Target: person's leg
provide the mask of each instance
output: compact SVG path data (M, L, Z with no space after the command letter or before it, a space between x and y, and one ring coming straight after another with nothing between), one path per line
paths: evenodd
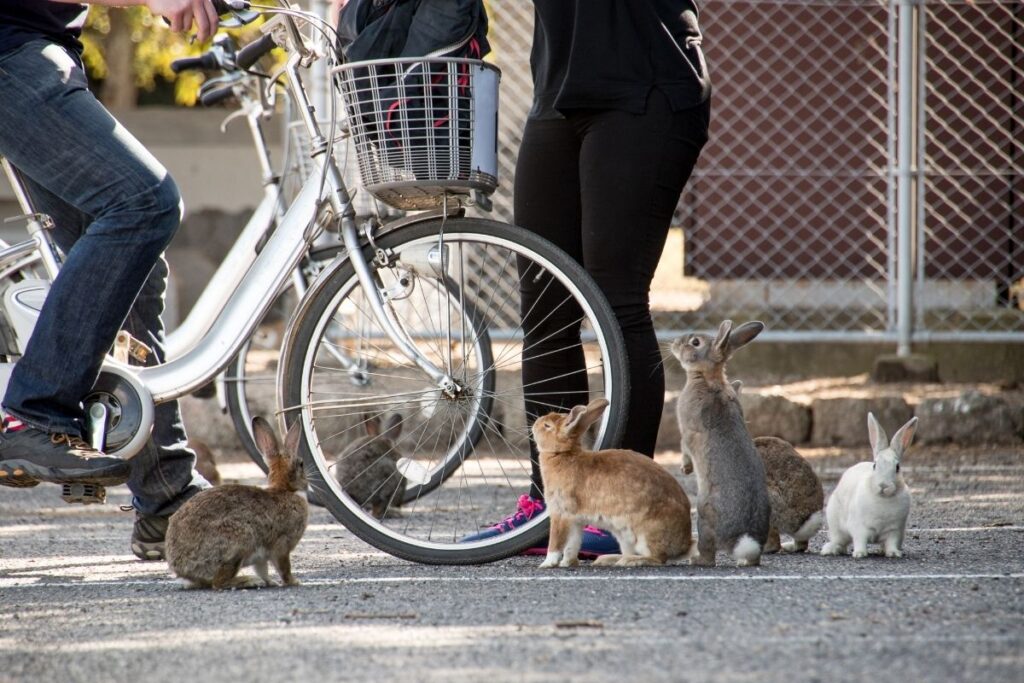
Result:
M131 474L127 484L133 495L132 503L137 513L131 543L134 554L143 560L159 560L164 558L164 543L169 516L187 500L210 485L195 469L196 455L187 445L187 439L177 400L156 406L152 436L140 452L131 461ZM152 270L125 323L125 330L154 350L147 360L147 364L154 365L165 361L163 324L161 319L168 272L166 261L161 257Z
M187 447L186 436L177 401L156 406L152 437L138 454L130 460L131 472L127 484L133 495L133 505L138 515L132 540L133 549L142 559L161 559L167 518L190 497L210 485L195 471L195 454ZM165 361L162 317L168 272L166 261L160 257L149 274L123 326L131 335L153 349L147 364L154 365ZM55 223L53 237L63 251L68 254L95 218L72 206L31 178L22 177L36 209L51 216Z
M622 447L653 456L664 403L664 377L662 361L649 308L649 289L663 249L675 207L707 137L709 106L705 105L673 113L664 95L655 89L650 96L646 113L640 116L618 111L587 112L574 117L583 129L583 141L579 159L582 215L583 263L607 297L620 323L629 360L631 394L628 423Z
M568 297L566 291L548 278L535 279L520 263L520 287L524 340L522 371L528 428L539 417L552 411L568 411L574 404L587 402L588 386L584 355L579 340L581 310ZM527 120L517 162L514 192L514 222L552 242L579 262L583 259L580 233L579 172L580 141L572 124L564 119L554 120ZM531 497L542 498L542 487L536 448L531 438L532 482Z
M3 402L5 410L29 425L47 432L82 435L81 398L92 388L104 356L156 261L180 223L180 199L176 186L161 165L89 93L80 63L59 46L36 40L0 60L0 141L0 150L24 175L94 219L68 252L60 274L52 286L24 356L18 361Z
M100 457L71 443L82 431L81 398L93 387L103 357L157 258L177 228L181 209L177 188L160 164L110 116L89 91L79 60L60 47L45 41L34 41L0 58L0 153L17 167L47 211L53 213L60 226L55 235L66 251L66 261L48 296L24 356L18 361L3 402L6 412L30 428L0 435L0 469L17 462L36 466L36 481L120 483L128 479L129 465L116 458ZM108 477L95 476L97 466L118 471ZM65 452L54 453L60 434L65 434Z

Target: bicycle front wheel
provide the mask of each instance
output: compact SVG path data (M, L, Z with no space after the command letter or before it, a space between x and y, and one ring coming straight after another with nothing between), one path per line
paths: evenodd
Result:
M462 540L508 515L536 477L531 455L528 414L565 409L601 396L611 403L592 437L595 449L616 445L624 432L628 398L626 360L618 325L603 295L581 266L549 242L516 226L478 219L448 219L414 224L380 236L376 245L388 258L372 266L392 322L429 360L456 381L456 391L443 391L388 337L373 314L351 264L346 263L320 284L295 321L283 373L283 403L290 416L296 412L304 427L303 452L311 485L335 517L360 538L391 554L413 561L436 564L474 564L505 558L541 541L547 534L547 514L541 514L510 532L471 542ZM371 382L355 384L340 358L362 359ZM380 254L366 247L368 261Z

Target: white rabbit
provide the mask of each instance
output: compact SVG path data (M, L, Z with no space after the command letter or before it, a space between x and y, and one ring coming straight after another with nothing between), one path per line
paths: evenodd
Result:
M829 541L821 551L822 556L843 554L852 540L854 558L867 557L867 543L881 543L886 557L902 557L902 543L911 505L911 496L900 472L900 460L912 441L917 425L917 417L913 418L898 430L890 443L884 431L870 412L867 425L875 461L858 463L845 471L828 501L826 512L828 524Z

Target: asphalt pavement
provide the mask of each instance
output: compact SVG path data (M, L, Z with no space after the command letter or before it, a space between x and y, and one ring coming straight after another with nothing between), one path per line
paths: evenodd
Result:
M901 681L1024 681L1024 451L1006 446L993 450L914 449L904 465L915 500L903 559L768 555L760 568L738 569L722 555L720 567L536 569L541 558L521 557L481 567L422 567L392 558L359 541L318 507L292 560L301 587L227 592L184 590L161 563L140 563L127 549L133 516L117 507L128 502L128 490L118 486L105 506L67 506L53 486L0 491L0 681L393 681ZM845 466L867 456L866 451L806 451L829 492ZM224 478L258 482L256 467L238 462L221 467ZM671 467L679 457L669 453L658 460ZM811 544L818 550L827 538L821 531Z

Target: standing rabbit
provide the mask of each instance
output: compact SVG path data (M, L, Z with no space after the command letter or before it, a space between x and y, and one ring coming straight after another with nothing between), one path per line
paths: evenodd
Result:
M766 542L770 525L770 510L764 465L748 432L735 389L726 378L725 365L733 353L754 339L765 328L762 322L748 322L733 330L731 321L725 320L714 338L695 334L673 341L672 351L686 372L687 382L677 402L677 416L681 433L684 471L688 462L696 473L698 492L697 508L698 546L699 555L690 559L693 565L715 566L715 552L721 547L731 553L739 566L757 566Z
M335 476L347 495L362 507L369 507L376 518L381 519L390 511L402 504L406 488L406 479L399 471L397 465L400 455L396 445L402 429L402 415L394 413L388 419L382 432L380 415L363 417L366 434L352 442L337 459L335 465Z
M531 430L539 452L541 472L551 523L547 556L540 568L577 565L584 526L591 524L608 530L618 541L622 554L600 556L593 564L626 566L659 565L687 554L691 545L690 504L684 491L674 477L650 458L633 451L617 449L593 452L583 449L579 441L590 425L598 421L609 403L606 399L596 399L586 406L577 405L567 414L551 413L536 420Z
M267 489L242 485L226 485L202 491L186 502L170 519L166 536L166 552L170 570L193 587L221 589L257 587L274 585L268 573L268 562L274 565L283 583L287 585L299 585L291 572L290 555L306 529L308 510L306 500L297 492L305 490L307 484L302 461L297 451L301 432L301 422L297 420L288 432L283 453L271 426L262 417L255 417L252 424L255 440L269 467ZM236 576L241 567L254 566L258 577Z
M900 460L912 441L917 425L917 417L913 418L899 429L889 443L886 434L873 415L868 413L868 430L873 453L873 462L862 462L852 466L844 472L830 498L826 510L828 525L829 541L821 551L822 556L844 554L849 544L853 542L853 558L866 558L868 542L882 544L886 557L902 557L902 543L911 505L911 496L900 472Z
M771 553L782 549L792 552L803 552L807 550L808 542L824 524L823 508L824 496L821 483L810 464L785 440L775 437L756 437L754 444L765 466L768 497L771 505L771 525L766 546L762 552ZM781 544L780 533L790 535L793 541Z

